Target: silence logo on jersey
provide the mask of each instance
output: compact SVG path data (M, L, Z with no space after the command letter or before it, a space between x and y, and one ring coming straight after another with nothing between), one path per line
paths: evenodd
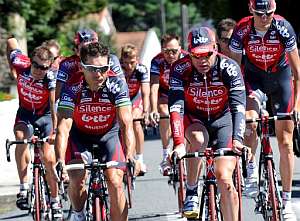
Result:
M211 86L210 88L209 86L207 91L203 88L189 87L188 90L188 94L194 97L204 98L209 97L219 97L223 96L226 92L226 90L225 86L218 87L214 86Z
M110 112L112 111L112 107L110 106L103 106L97 105L85 104L87 105L83 105L79 106L79 113L99 113Z
M185 62L183 63L177 64L174 69L176 71L180 73L181 73L192 66L191 65L189 62Z

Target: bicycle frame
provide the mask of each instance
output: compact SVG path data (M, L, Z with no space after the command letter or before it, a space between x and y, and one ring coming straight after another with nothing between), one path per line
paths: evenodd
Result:
M51 219L50 204L50 193L46 178L45 168L41 160L40 151L44 143L47 142L47 138L39 138L40 133L38 129L35 129L34 136L33 138L28 140L26 139L18 141L12 141L6 140L6 147L7 161L10 162L10 146L16 144L28 144L33 146L33 155L34 157L32 162L31 160L32 166L32 184L30 190L30 201L28 213L31 213L35 221L39 221L45 218Z

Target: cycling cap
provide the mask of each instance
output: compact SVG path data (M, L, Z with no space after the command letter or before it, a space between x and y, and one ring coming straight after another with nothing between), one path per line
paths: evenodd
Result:
M275 0L250 0L250 4L251 8L257 11L268 11L273 10L277 7L276 6Z
M199 28L195 28L190 31L188 37L188 51L192 53L200 54L204 53L211 52L215 51L215 34L210 28L206 27L197 27Z
M98 41L98 36L96 32L91 29L82 29L78 31L77 32L74 38L74 43L77 47L80 43L85 42L93 42Z

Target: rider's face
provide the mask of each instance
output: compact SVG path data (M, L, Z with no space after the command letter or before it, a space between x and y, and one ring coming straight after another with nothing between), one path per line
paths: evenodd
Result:
M178 41L179 40L173 39L170 41L165 43L162 47L162 52L168 64L172 64L173 63L177 60L178 60L180 53L181 48Z

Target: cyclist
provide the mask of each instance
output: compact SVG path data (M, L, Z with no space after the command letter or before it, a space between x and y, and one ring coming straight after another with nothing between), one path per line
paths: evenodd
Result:
M56 97L56 101L60 96L60 92L62 88L65 83L72 83L73 79L75 82L78 78L78 75L81 75L82 73L80 69L80 63L79 52L81 47L92 42L96 42L98 41L98 37L97 33L93 30L88 28L84 28L77 31L74 38L74 43L75 49L74 47L75 54L64 59L60 64L57 76ZM110 54L111 70L112 70L117 74L123 76L123 72L122 70L118 59L116 55Z
M17 41L14 37L7 40L7 55L11 66L16 70L17 76L16 80L17 84L19 99L19 107L16 116L14 127L14 131L16 140L22 140L30 138L33 134L33 130L32 126L39 126L43 137L51 135L51 138L54 139L56 126L55 101L55 79L54 72L50 69L53 61L53 57L51 53L46 47L42 46L37 47L33 51L31 60L21 52ZM25 144L20 144L16 146L15 155L20 182L20 191L17 195L17 199L16 204L19 209L29 209L28 200L28 191L29 187L27 170L30 159L29 147ZM47 179L51 192L51 201L53 220L60 220L62 216L62 212L58 196L57 183L51 169L55 164L55 157L53 148L46 142L43 147L43 159L47 172Z
M60 69L59 68L59 66L60 62L65 58L60 54L60 48L61 50L59 43L55 40L53 38L42 43L42 46L44 46L48 48L52 54L54 58L54 60L52 64L52 68L56 70Z
M99 144L98 150L95 156L100 162L104 162L113 160L120 161L124 161L132 158L132 154L135 144L131 108L131 104L127 85L124 80L110 69L109 52L108 48L98 41L82 46L80 50L81 67L83 72L79 78L71 84L66 84L62 90L58 107L58 123L55 147L57 159L64 167L64 160L66 164L82 162L82 158L87 161L92 157L86 152L95 144ZM121 169L111 168L105 171L107 179L110 198L111 221L120 221L127 220L128 212L128 207L122 185L123 172ZM68 192L72 203L73 212L70 220L85 220L84 207L87 195L85 184L86 175L80 171L73 171L68 173L70 180ZM120 128L125 148L125 153L123 152L118 135Z
M159 116L169 116L168 105L169 76L169 74L171 65L177 60L182 57L187 53L181 49L180 43L180 39L177 35L171 34L167 34L161 37L161 52L153 58L151 62L150 73L150 96L151 110L150 117L151 123L156 126ZM169 165L167 161L167 157L170 150L169 146L171 133L169 119L163 119L159 121L159 129L160 135L162 142L163 154L163 158L161 164L160 163L161 170L164 174L169 168Z
M261 104L262 93L265 93L271 101L272 110L275 115L287 115L294 111L299 114L300 96L300 85L299 81L300 73L300 65L295 33L290 23L280 16L274 14L276 7L275 0L250 0L249 5L249 9L252 16L243 18L237 25L233 33L230 43L230 48L232 52L232 57L239 63L241 62L242 52L245 49L244 64L244 70L247 93L247 105L246 118L258 117L260 102ZM292 181L294 166L294 156L292 142L294 124L291 120L275 121L275 130L278 142L280 157L280 169L283 191L282 195L284 208L283 212L285 220L296 220L295 215L292 209L291 200ZM245 137L245 145L252 147L253 156L249 163L248 170L247 187L249 192L256 193L257 179L257 167L255 163L255 154L257 146L257 141L256 124L247 126ZM293 79L295 84L293 87Z
M226 19L222 19L218 24L216 30L217 37L217 41L219 48L219 52L229 57L230 57L230 52L231 54L229 47L228 48L229 41L233 31L236 24L236 23L233 19L229 18L224 18Z
M215 33L210 29L206 27L193 28L188 37L188 48L189 54L175 62L172 66L170 74L170 88L169 97L170 117L174 146L174 151L177 152L179 157L185 154L184 137L189 144L186 151L193 152L202 150L211 145L217 150L230 148L239 153L243 147L242 143L245 125L245 121L244 117L246 100L245 87L239 66L231 59L221 54L217 54L217 47L215 37ZM231 156L224 156L215 159L215 171L218 187L221 193L221 208L224 219L228 221L238 220L238 195L233 183L232 176L236 163L235 157ZM200 160L196 158L192 158L187 161L187 169L186 198L184 203L183 212L184 216L192 219L197 217L199 213L198 182L200 164Z
M121 50L121 56L120 60L125 75L126 81L128 85L130 97L132 104L132 108L133 118L143 118L146 125L149 124L149 97L150 91L149 80L149 76L148 71L146 66L138 62L138 51L135 45L131 44L125 44ZM136 152L135 159L141 162L141 172L142 174L146 173L146 166L143 161L144 132L140 121L135 121L133 127L135 133L136 141Z

